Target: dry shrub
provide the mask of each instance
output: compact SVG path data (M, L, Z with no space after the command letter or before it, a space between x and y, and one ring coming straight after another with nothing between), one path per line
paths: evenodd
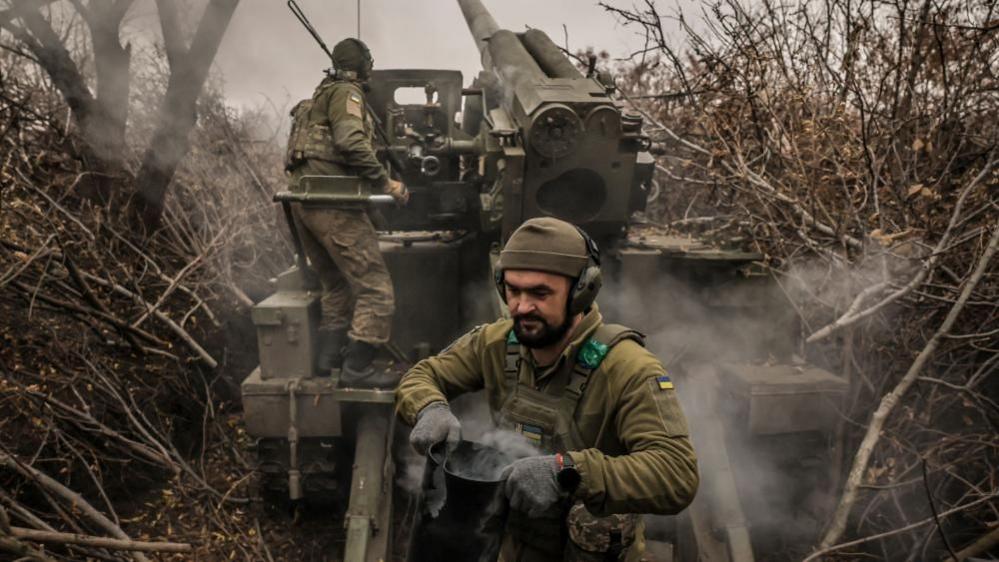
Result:
M267 557L263 532L277 554L293 555L313 543L288 534L281 519L258 521L259 507L248 504L253 478L246 461L236 385L256 363L255 337L246 308L268 290L268 280L289 263L291 253L282 216L269 199L282 180L279 143L262 128L276 117L264 110L236 111L225 105L221 90L212 87L199 101L199 123L191 138L191 151L174 181L162 227L150 237L138 236L141 226L78 193L86 174L76 136L60 97L28 60L4 50L0 58L0 340L0 508L16 526L109 536L119 532L130 537L193 543L196 552L175 558L260 560ZM128 558L128 554L86 547L49 546L43 555L62 561L92 556ZM161 90L166 78L151 66L141 83L147 95ZM132 134L141 136L149 127L140 105L132 114ZM136 167L140 155L131 153L126 160ZM91 506L104 520L80 507ZM18 548L38 548L14 540Z
M994 524L997 511L995 475L999 452L996 370L999 366L999 293L996 259L989 258L999 220L999 108L995 70L999 43L994 2L866 2L744 3L734 0L702 5L701 18L667 17L649 0L633 11L604 6L622 20L647 32L649 50L623 65L622 96L644 114L661 152L657 177L661 192L648 214L677 231L699 233L723 244L760 250L798 312L809 358L847 377L850 388L836 445L842 462L832 470L859 495L840 504L850 522L831 525L823 545L885 533L885 537L853 546L886 559L927 559L947 553L929 506L957 511L940 521L952 548L973 543ZM876 406L894 388L903 398L889 415L869 461L853 459ZM904 378L952 309L958 320L923 366ZM663 22L680 26L681 37L668 36ZM974 287L965 304L957 306L963 287ZM845 480L852 464L862 470L856 479ZM985 270L975 286L972 272L980 263ZM895 531L921 520L913 530Z

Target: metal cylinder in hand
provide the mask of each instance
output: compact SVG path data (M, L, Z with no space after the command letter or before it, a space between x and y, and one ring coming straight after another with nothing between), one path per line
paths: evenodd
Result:
M277 192L274 196L274 201L278 202L299 203L312 206L332 206L363 203L372 204L386 204L395 202L391 195L383 194L372 194L368 182L353 176L331 176L307 175L300 178L297 190Z

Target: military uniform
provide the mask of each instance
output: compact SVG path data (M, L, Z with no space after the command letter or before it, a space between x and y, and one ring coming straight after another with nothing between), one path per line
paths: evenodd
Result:
M378 246L377 234L365 208L311 209L295 204L292 211L306 254L318 273L323 286L321 330L343 330L349 326L351 340L383 345L389 339L394 297L390 276ZM380 190L389 183L386 171L377 159L372 145L373 127L365 108L363 90L355 81L327 78L317 88L312 98L299 103L292 111L293 122L286 161L292 191L299 190L298 181L304 175L348 175L361 177Z
M520 432L545 452L568 452L582 479L572 498L577 503L551 519L529 519L518 511L511 514L500 555L502 562L529 562L545 560L639 560L644 550L643 528L637 513L671 514L679 512L693 499L698 483L696 458L688 436L688 429L671 381L659 360L644 348L636 333L619 326L605 325L595 305L583 317L558 360L548 368L536 365L530 351L517 343L509 318L476 328L436 356L421 361L406 374L397 391L397 410L404 420L412 425L424 406L483 388L496 424Z

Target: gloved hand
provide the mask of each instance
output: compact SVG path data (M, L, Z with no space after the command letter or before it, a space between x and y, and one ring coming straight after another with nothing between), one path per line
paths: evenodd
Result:
M434 402L422 408L417 417L417 421L410 435L410 443L416 451L423 455L433 446L446 440L450 449L460 440L460 423L452 413L446 402Z
M385 188L385 192L394 198L397 203L404 206L409 200L409 193L406 187L401 181L395 180L390 178Z
M534 518L549 514L556 510L561 500L567 497L556 480L557 462L554 455L528 457L516 461L505 469L503 475L506 479L505 492L512 508L526 513L528 517Z

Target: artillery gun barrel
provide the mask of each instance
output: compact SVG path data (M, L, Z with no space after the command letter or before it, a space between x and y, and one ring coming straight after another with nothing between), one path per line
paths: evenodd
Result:
M579 79L584 78L582 74L563 53L561 49L555 44L547 34L539 29L530 29L521 35L523 45L547 75L552 78L558 78Z
M483 57L488 56L488 41L500 28L486 8L479 0L459 0L459 4L477 47ZM488 68L485 59L483 62L484 66Z
M520 85L535 84L548 77L524 46L516 34L508 30L500 28L480 0L458 0L460 6L474 40L480 52L484 69L497 75L502 89L503 97L502 103L508 107Z

